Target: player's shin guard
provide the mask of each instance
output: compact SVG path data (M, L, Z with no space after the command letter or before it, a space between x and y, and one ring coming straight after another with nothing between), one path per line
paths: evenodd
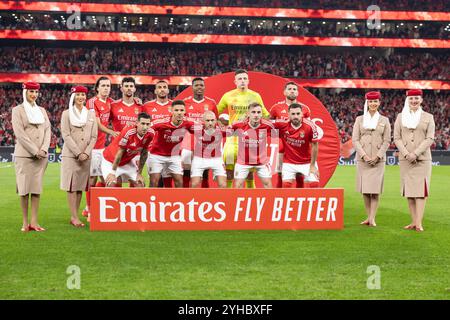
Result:
M232 188L233 186L233 180L228 180L227 178L227 188Z
M183 188L189 188L190 186L190 177L191 171L189 170L184 170L183 177Z

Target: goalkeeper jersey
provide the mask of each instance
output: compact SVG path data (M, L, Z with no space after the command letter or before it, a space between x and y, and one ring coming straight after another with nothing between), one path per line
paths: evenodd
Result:
M270 115L263 103L261 96L256 92L249 89L243 92L238 89L234 89L224 94L221 99L217 107L218 113L221 114L227 109L230 118L229 123L231 125L238 121L242 121L246 117L248 110L248 106L252 103L258 102L257 103L261 104L262 108L263 117L268 119Z

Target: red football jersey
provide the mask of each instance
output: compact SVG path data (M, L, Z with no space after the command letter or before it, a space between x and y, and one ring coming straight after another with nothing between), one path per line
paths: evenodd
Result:
M214 131L210 132L211 133L206 132L204 128L200 130L196 130L192 135L195 139L194 150L194 156L205 158L209 158L222 157L223 141L226 137L227 132L219 127L217 126Z
M106 101L102 101L99 97L93 97L88 100L86 104L89 110L95 110L96 117L100 119L101 124L108 128L110 115L111 108L111 104L114 100L108 97ZM98 129L98 135L96 143L94 146L94 149L101 149L105 148L106 140L106 133Z
M288 107L289 107L285 100L283 101L278 102L272 106L269 112L270 113L270 117L271 119L275 119L288 120L289 118Z
M202 122L203 118L204 112L208 110L214 112L217 118L218 114L216 103L212 98L206 97L199 101L196 100L191 96L184 99L186 106L186 117L191 118L196 121ZM194 137L190 133L186 133L185 137L182 144L182 149L192 150L194 143Z
M111 103L111 113L110 118L112 121L113 131L122 131L122 129L128 126L134 126L137 119L138 114L142 111L142 106L134 102L130 105L125 104L121 98Z
M232 127L234 134L238 136L238 152L237 163L244 165L263 165L268 163L269 159L267 155L268 138L272 135L274 128L273 124L269 120L262 119L260 125L256 128L251 127L248 119L241 122L234 123Z
M216 103L214 100L208 97L204 97L203 99L199 101L195 100L192 96L185 98L184 100L186 107L186 116L195 120L198 121L202 120L205 111L209 110L215 113L217 118L218 117L218 113Z
M318 135L315 124L305 119L297 129L293 127L290 121L284 122L277 122L273 125L279 130L279 138L283 141L284 147L284 156L283 161L284 163L299 164L306 164L311 162L311 142L318 142Z
M151 116L151 121L167 118L171 118L170 108L172 101L173 100L168 100L167 102L162 104L155 99L145 103L142 108L142 111L145 112Z
M110 145L107 146L103 152L103 155L106 160L113 163L119 148L125 149L125 153L123 155L119 164L120 167L130 162L136 155L140 154L143 149L147 149L150 143L154 138L155 132L150 128L146 134L141 138L137 133L136 125L125 127L121 132L119 136L115 137Z
M155 132L155 136L149 150L151 154L166 156L179 155L181 150L181 143L187 131L193 133L195 128L200 129L197 123L193 121L185 119L180 125L176 126L172 123L172 118L166 118L164 119L156 120L152 123L152 127Z
M274 119L289 120L289 109L288 111L289 106L286 102L285 100L277 103L272 106L270 110L270 115L271 119ZM303 117L308 118L310 117L310 108L302 103L298 103L302 106L302 109Z

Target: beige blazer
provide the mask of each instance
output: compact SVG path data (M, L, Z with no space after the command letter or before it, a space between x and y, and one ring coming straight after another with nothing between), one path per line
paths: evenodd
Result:
M48 152L51 138L51 125L46 111L43 107L39 107L44 115L45 123L37 125L29 123L23 104L20 104L12 109L12 125L16 140L14 155L16 157L33 157L41 150Z
M399 160L404 160L406 155L411 152L415 153L418 157L418 160L432 160L430 146L434 143L435 135L435 124L433 115L423 111L418 126L414 129L409 129L403 126L401 122L401 112L397 117L394 127L394 142L400 153Z
M370 157L378 156L382 160L384 160L386 152L389 147L391 140L391 127L388 118L380 115L377 126L375 130L368 130L363 127L363 115L357 117L353 128L352 137L352 142L357 154L357 160L362 159L366 154Z
M61 131L64 142L61 157L66 157L77 158L81 153L85 153L91 157L91 153L97 139L98 129L95 113L93 110L89 110L86 125L82 127L75 127L70 124L69 115L69 110L65 110L62 114L61 119Z

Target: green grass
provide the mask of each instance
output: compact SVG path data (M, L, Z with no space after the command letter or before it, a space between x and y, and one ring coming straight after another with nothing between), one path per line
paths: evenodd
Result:
M15 193L14 169L0 163L0 184L2 199L0 206L0 299L450 299L450 211L447 206L450 176L450 167L434 167L429 201L425 212L424 233L402 230L409 221L406 200L399 196L399 167L386 167L385 192L382 198L377 220L378 228L363 227L358 224L364 218L362 197L355 191L355 167L338 167L328 187L345 187L345 228L341 231L164 231L142 232L91 232L87 229L79 230L70 226L65 193L59 190L59 165L53 164L47 169L40 211L40 224L48 229L45 233L20 233L21 217L18 197ZM71 264L81 267L81 290L69 290L66 285L67 277L66 270ZM367 267L375 264L381 268L381 290L367 290Z

